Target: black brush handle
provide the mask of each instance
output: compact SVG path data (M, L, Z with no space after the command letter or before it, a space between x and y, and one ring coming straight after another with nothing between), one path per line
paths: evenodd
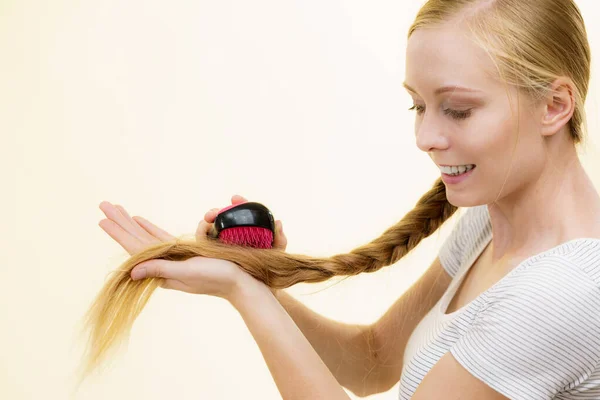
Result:
M218 214L214 222L214 232L217 236L223 230L228 228L248 226L259 227L268 229L275 233L275 225L274 218L270 210L262 204L255 202L245 202L230 208Z

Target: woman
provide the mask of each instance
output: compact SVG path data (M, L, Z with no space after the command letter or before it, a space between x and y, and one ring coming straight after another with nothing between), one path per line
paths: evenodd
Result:
M198 228L196 244L183 243L145 220L129 217L124 208L101 204L108 218L101 226L133 256L124 266L125 274L113 280L99 296L90 319L101 354L112 338L131 323L145 302L141 291L161 287L224 297L239 311L262 352L283 399L348 399L342 386L360 396L386 391L398 382L400 399L600 399L600 197L578 159L576 146L583 143L585 132L585 103L590 77L590 51L582 18L573 0L453 0L430 0L423 6L408 34L405 86L414 101L416 144L439 166L443 176L408 215L374 241L348 254L322 259L284 253L286 239L280 228L276 236L277 249L248 252L218 247L204 238L216 211L209 212ZM334 276L371 272L396 262L442 225L460 207L468 208L426 273L372 326L343 325L316 315L279 289L301 282L319 282ZM114 307L120 307L119 322L109 338L100 333ZM142 298L142 304L136 311L122 304L129 298Z

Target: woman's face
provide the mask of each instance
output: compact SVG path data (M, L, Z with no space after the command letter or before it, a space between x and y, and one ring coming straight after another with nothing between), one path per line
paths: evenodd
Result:
M465 31L453 26L445 25L432 29L417 29L409 39L406 56L406 75L405 84L415 106L415 132L417 146L429 155L437 165L477 165L467 178L458 183L446 183L447 198L454 206L465 207L492 203L498 199L516 195L538 179L547 161L543 138L539 132L544 110L542 106L533 106L527 103L527 98L521 93L518 105L516 88L503 85L499 79L493 62L486 52L467 39ZM465 87L471 91L461 90L455 86ZM517 128L520 133L517 141Z

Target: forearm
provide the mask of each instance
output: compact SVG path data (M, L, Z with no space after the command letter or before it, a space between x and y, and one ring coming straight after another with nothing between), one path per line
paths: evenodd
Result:
M332 320L320 315L306 306L284 291L271 289L277 299L291 317L339 383L358 396L364 396L382 391L383 385L379 376L380 372L376 366L373 350L372 330L370 325L347 324Z
M281 395L284 400L305 400L328 399L349 400L349 397L297 326L276 298L268 287L249 276L240 283L239 288L233 296L229 299L231 303L239 312L257 344L263 356Z

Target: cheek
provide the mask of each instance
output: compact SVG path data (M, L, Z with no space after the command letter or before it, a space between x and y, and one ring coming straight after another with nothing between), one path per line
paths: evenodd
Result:
M516 126L509 116L499 113L486 112L478 115L476 120L473 120L468 129L468 134L473 140L471 141L474 152L482 162L502 160L510 155L516 139Z
M477 150L481 156L481 162L487 167L486 172L492 181L499 179L503 181L509 173L508 185L521 185L517 182L527 181L538 173L543 157L543 148L539 140L532 132L531 124L525 119L521 118L517 125L517 118L509 115L489 116L482 125L481 132L483 132L482 139Z

